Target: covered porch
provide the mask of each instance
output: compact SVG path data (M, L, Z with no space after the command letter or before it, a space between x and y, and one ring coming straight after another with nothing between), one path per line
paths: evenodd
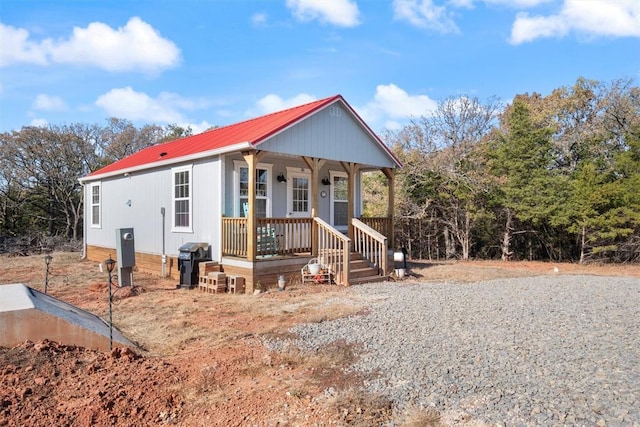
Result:
M255 190L242 193L243 198L241 216L221 217L221 262L226 272L245 277L248 292L252 292L257 286L270 287L274 285L281 274L289 281L300 277L300 269L312 258L316 258L329 269L333 282L337 284L346 285L357 282L366 266L369 275L374 274L380 279L388 275L393 267L389 261L389 249L393 247L394 168L377 168L352 162L332 162L344 172L345 201L345 225L339 227L331 224L329 218L322 218L319 213L319 197L326 197L326 191L319 191L328 184L319 173L328 160L319 158L300 156L308 172L308 192L297 192L300 198L293 203L308 203L308 215L304 217L269 217L258 207L256 195L259 187L258 165L269 153L252 149L241 153L246 166L247 181L246 188ZM389 191L386 216L374 218L354 217L356 199L356 180L360 172L367 170L381 170L387 179Z

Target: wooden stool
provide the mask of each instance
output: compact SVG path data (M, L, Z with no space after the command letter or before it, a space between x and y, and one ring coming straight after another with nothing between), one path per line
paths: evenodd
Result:
M207 292L219 293L218 291L224 292L226 289L227 281L225 273L217 272L210 272L207 276Z
M244 277L240 276L239 276L232 275L228 276L228 289L229 293L233 293L236 294L238 289L241 293L244 291L245 281Z

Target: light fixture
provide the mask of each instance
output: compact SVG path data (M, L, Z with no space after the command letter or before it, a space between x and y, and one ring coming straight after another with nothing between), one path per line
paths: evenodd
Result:
M46 265L45 278L45 282L44 293L46 294L48 289L49 275L49 266L51 261L53 257L51 255L47 254L44 258L45 263Z
M331 182L330 181L328 177L324 177L321 181L323 185L326 185L324 186L330 185Z
M287 180L283 173L281 172L277 177L278 182L287 182Z
M104 261L105 266L106 266L108 273L112 273L113 272L116 261L112 259L110 255L108 259Z

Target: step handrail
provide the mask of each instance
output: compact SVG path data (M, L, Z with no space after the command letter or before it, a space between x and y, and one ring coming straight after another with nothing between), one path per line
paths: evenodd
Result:
M350 239L325 221L316 216L314 219L317 225L318 233L317 239L318 245L318 258L320 263L328 267L336 284L349 285L350 267L350 255L351 239Z
M358 253L369 262L371 266L376 267L379 275L384 276L388 275L388 248L387 237L383 235L371 227L356 218L352 218L353 238L354 251Z

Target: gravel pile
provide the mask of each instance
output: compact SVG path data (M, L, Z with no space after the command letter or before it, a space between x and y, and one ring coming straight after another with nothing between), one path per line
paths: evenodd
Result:
M291 330L300 338L270 342L270 348L277 350L291 345L313 352L333 341L341 340L358 345L360 360L351 368L364 373L368 379L364 386L372 393L381 393L393 400L400 411L408 405L433 406L442 411L458 411L464 418L499 425L640 425L640 279L586 276L545 276L490 281L471 284L436 284L380 283L352 287L346 291L347 298L366 301L369 313L331 321L297 326Z

